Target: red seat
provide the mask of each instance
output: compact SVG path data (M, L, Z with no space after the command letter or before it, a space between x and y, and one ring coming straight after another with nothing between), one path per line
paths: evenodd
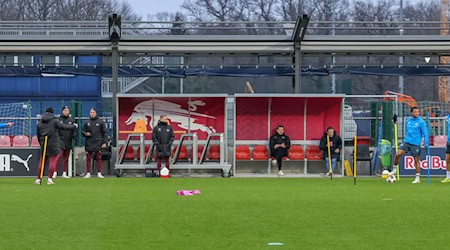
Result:
M130 144L127 148L127 150L125 154L124 159L130 160L134 160L135 158L135 153L134 149ZM123 148L125 146L121 146L120 148L119 155L122 154Z
M236 156L235 156L237 160L250 160L251 158L250 150L249 146L245 145L240 145L236 146Z
M31 145L31 147L40 147L39 140L37 136L32 136Z
M13 142L12 146L15 147L28 147L30 146L29 137L25 135L18 135L13 137Z
M178 158L179 159L185 159L185 160L189 159L189 154L188 149L186 145L182 145ZM172 155L174 156L176 151L178 147L179 146L175 146L173 150Z
M322 160L322 153L319 147L320 146L313 145L309 145L311 146L308 146L306 154L306 158L310 160Z
M268 151L267 146L263 145L255 145L253 152L253 159L256 160L267 160L269 158L268 153Z
M289 154L289 158L292 160L304 160L305 156L304 150L302 146L300 145L293 145L290 147Z
M220 146L218 145L210 145L208 154L208 158L211 160L216 160L220 159Z
M434 146L445 147L446 147L448 139L448 137L444 135L438 135L440 136L436 136L434 142Z
M199 160L201 156L204 149L204 145L198 145L197 154L197 159Z
M144 150L144 157L147 155L149 150L150 150L150 146L149 145L145 145ZM136 152L137 158L141 157L140 156L140 147L139 145Z
M1 135L0 138L0 147L10 147L11 145L11 138L8 136Z

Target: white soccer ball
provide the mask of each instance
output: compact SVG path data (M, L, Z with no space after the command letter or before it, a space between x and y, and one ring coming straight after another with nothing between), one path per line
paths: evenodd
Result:
M389 175L386 179L386 180L388 183L392 183L396 182L396 176L394 175Z

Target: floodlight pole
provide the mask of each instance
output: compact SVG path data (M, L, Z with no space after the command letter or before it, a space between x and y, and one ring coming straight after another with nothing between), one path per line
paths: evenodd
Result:
M118 131L117 126L118 128L117 113L117 107L116 98L118 90L118 81L119 59L119 43L121 36L121 16L116 14L108 15L108 24L109 36L111 43L111 52L112 74L112 106L113 128L112 135L113 133L112 144L113 147L117 146L118 136Z
M295 76L294 89L294 93L301 93L301 49L301 45L296 45L295 48Z
M404 29L403 26L404 17L403 12L403 0L400 0L400 12L399 16L400 20L400 24L399 27L400 27L399 31L399 35L402 36L403 36ZM404 77L405 76L401 75L399 77L399 93L403 94L404 92ZM401 56L399 58L399 65L402 66L403 66L404 62L404 58L405 57Z
M306 32L310 17L306 14L303 14L303 16L298 16L296 22L292 36L292 38L294 42L294 62L295 66L294 67L295 71L294 80L294 93L301 93L301 42L303 39L306 33Z
M117 107L116 100L118 89L118 67L119 69L118 62L119 53L118 50L118 44L113 42L112 47L112 99L112 108L113 124L112 129L113 129L112 133L113 135L112 142L112 146L116 147L118 138L118 132L117 128L118 124L117 117Z

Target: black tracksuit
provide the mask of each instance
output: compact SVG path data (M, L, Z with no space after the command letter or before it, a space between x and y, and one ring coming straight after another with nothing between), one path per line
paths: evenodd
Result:
M163 158L165 159L165 163L167 168L171 167L170 166L169 162L169 158L171 155L171 147L173 143L174 139L174 132L172 127L166 123L160 122L153 128L153 132L152 139L155 146L157 157L157 166L159 170L161 167L161 162Z
M276 133L270 137L270 140L269 144L272 158L273 157L275 157L279 170L281 170L282 166L282 158L288 156L288 151L291 145L289 137L284 134L282 135L278 135L280 134ZM282 144L283 143L287 146L284 148L279 146L276 150L274 145L278 144Z

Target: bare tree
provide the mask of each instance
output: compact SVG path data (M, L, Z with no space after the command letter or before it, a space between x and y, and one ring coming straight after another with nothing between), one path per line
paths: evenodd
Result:
M186 11L187 16L192 18L197 21L227 21L248 20L248 4L248 0L185 0L181 7Z
M248 0L246 4L247 4L246 8L250 10L254 10L253 14L254 14L256 20L273 21L277 19L276 14L274 10L276 7L279 1L277 0Z
M298 18L297 17L302 15L305 13L309 14L314 12L315 8L315 4L313 4L317 1L311 0L280 0L280 4L277 8L277 12L281 19L281 20L290 21L294 21Z
M56 8L55 8L59 1L60 0L26 0L26 5L25 3L26 8L25 17L28 20L34 20L41 21L54 20L56 16Z
M116 13L121 14L124 20L140 20L140 18L133 10L130 4L122 0L40 0L0 0L0 20L45 21L66 20L73 21L106 20L108 15L112 13Z

